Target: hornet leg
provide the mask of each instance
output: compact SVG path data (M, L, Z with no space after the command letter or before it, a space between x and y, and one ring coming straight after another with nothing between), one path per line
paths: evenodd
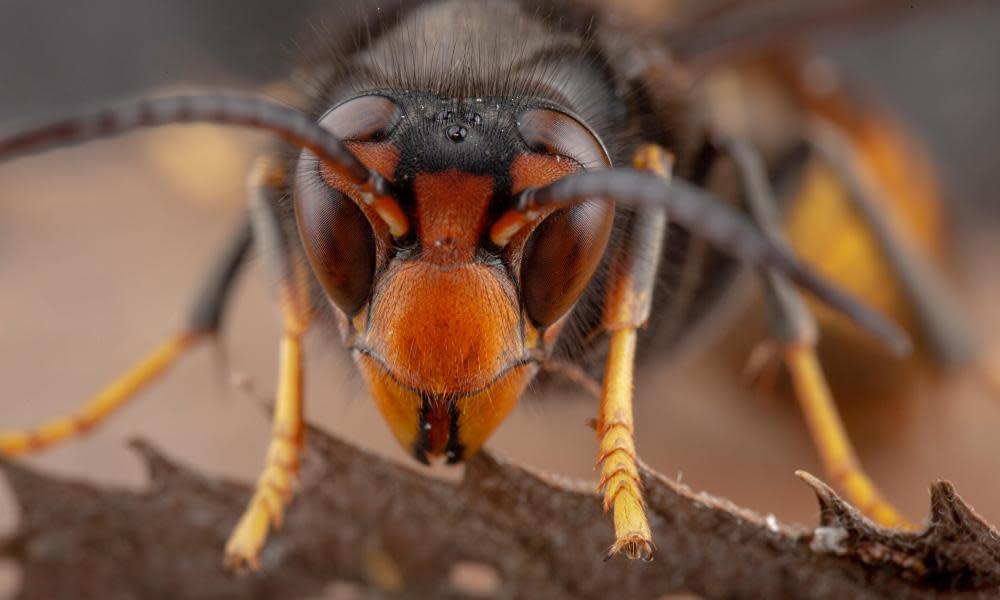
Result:
M256 484L254 493L226 545L225 564L234 569L259 567L259 555L271 527L280 528L285 507L291 500L293 487L299 468L304 429L302 409L303 361L301 339L308 328L313 313L307 266L296 244L293 232L287 231L277 213L277 202L285 184L285 172L268 158L261 158L250 175L250 208L255 237L273 277L277 281L278 301L283 327L280 351L278 388L273 409L272 433L263 469Z
M818 328L814 317L797 291L782 276L765 271L762 275L769 314L769 326L771 339L791 377L794 391L827 474L861 511L880 524L893 527L908 527L909 523L883 497L862 469L839 415L816 354ZM780 218L772 189L760 158L750 145L738 140L728 140L726 144L744 182L751 214L768 236L785 244L780 228Z
M11 456L39 451L85 433L100 424L135 397L158 377L165 373L176 361L199 342L218 333L232 287L246 259L253 241L249 222L244 222L225 245L215 264L206 277L192 307L185 327L164 341L112 383L92 397L72 415L54 419L32 430L0 433L0 454Z
M603 319L603 328L611 334L601 395L600 412L596 424L597 435L600 442L597 465L600 470L599 489L604 495L604 510L613 512L616 540L609 551L609 557L622 551L630 558L650 559L654 548L637 469L634 437L633 398L634 363L637 339L637 329L646 323L651 307L653 289L667 223L665 212L661 208L647 207L639 209L630 216L626 238L614 259ZM650 145L640 148L634 159L634 168L652 171L668 179L671 175L672 157L659 147Z

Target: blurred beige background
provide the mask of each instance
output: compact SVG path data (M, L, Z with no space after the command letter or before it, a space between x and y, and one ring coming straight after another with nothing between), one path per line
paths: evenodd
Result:
M0 164L0 429L29 426L72 409L178 326L208 260L241 215L244 174L251 158L268 144L266 137L190 126L151 132ZM807 489L792 474L797 468L822 473L795 406L752 393L739 382L731 362L706 359L687 365L651 363L639 372L637 415L639 452L649 465L690 485L784 520L814 524L817 506ZM929 481L946 477L987 519L1000 522L1000 397L967 375L938 380L919 374L909 385L880 397L849 403L848 425L870 474L907 515L918 520L927 514ZM142 486L142 467L123 445L130 436L146 436L171 455L209 473L252 481L261 463L268 436L268 420L248 393L234 389L212 350L204 346L186 358L158 384L90 436L26 460L37 467L65 475L130 486ZM946 185L959 218L955 279L978 329L1000 342L1000 287L995 262L1000 242L989 200L959 204L967 195L994 199L997 174L978 169L984 153L995 158L1000 136L993 136L1000 109L982 99L995 91L985 90L966 100L961 115L983 122L977 145L948 152L936 130L941 109L922 121L924 106L902 105L901 112L931 141L935 156L947 155ZM590 400L567 393L527 398L488 445L492 450L543 470L591 480L595 441L585 423L597 409ZM309 343L307 413L322 427L418 469L396 445L336 342L313 337ZM996 12L974 3L948 29L919 16L855 33L855 41L823 41L868 87L879 88L879 78L866 71L881 60L897 81L906 79L896 71L908 64L911 84L946 106L955 85L952 70L885 58L884 39L931 50L990 17L1000 30ZM266 284L256 265L240 283L223 341L232 369L251 374L260 392L268 394L275 382L278 327ZM131 81L74 97L40 94L32 107L16 96L16 86L0 85L0 129L24 118L177 82L171 78ZM185 56L206 52L202 79L251 87L272 77L267 68L241 72L236 60L213 58L196 16L172 24L174 34L190 40ZM0 532L13 528L17 515L4 484L0 483ZM0 82L26 77L12 61L0 61ZM22 1L0 5L0 24L15 11L36 11ZM35 87L56 85L44 80L63 69L40 64ZM266 26L258 23L224 33L249 38ZM166 53L149 67L168 72L174 65ZM0 581L17 579L13 567L0 564ZM308 5L281 22L281 27L310 12ZM905 94L887 84L889 101ZM964 151L976 159L954 161ZM273 35L261 44L280 45ZM965 46L955 41L959 59Z

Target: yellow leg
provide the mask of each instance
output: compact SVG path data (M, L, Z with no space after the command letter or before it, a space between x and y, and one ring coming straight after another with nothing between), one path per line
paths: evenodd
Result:
M267 453L264 469L257 482L254 494L227 543L225 553L225 564L231 568L249 567L256 570L259 566L259 553L267 537L270 526L280 529L284 508L292 498L292 487L298 473L303 439L302 398L302 360L300 335L287 333L282 340L280 362L279 387L274 408L272 437Z
M633 559L651 559L654 548L636 463L632 401L637 331L648 319L666 224L666 214L660 209L648 207L639 210L628 224L628 234L615 255L602 325L611 335L601 395L600 413L596 423L599 442L597 465L600 471L599 490L604 496L604 511L612 511L615 529L615 541L609 551L609 557L620 552ZM670 177L674 157L656 145L644 145L636 153L633 162L634 168L652 172L664 178Z
M159 346L121 377L92 398L74 415L53 420L33 430L17 432L0 433L0 454L11 456L38 451L87 432L110 416L113 412L124 405L165 371L200 338L198 334L186 333L174 336Z
M226 544L224 562L231 569L259 568L259 555L271 527L280 528L284 509L292 498L293 486L298 473L304 431L302 411L303 362L301 340L308 327L312 314L311 283L305 259L298 251L298 243L290 239L275 209L284 190L285 174L271 158L264 157L255 164L250 176L250 202L255 238L260 245L261 254L268 257L267 265L278 282L278 304L283 320L283 334L280 350L278 387L273 412L272 434L263 469L255 487L254 493Z
M891 505L884 499L872 482L864 473L851 445L832 399L830 391L814 350L810 345L789 345L785 351L785 362L791 375L796 395L827 474L845 494L848 500L857 506L865 514L881 525L900 528L912 528L911 524Z
M784 278L765 271L762 276L767 295L772 339L751 357L750 370L761 371L772 358L781 355L790 373L797 398L827 474L859 509L881 525L896 527L909 527L909 523L885 500L862 470L842 424L815 352L815 344L819 334L815 318L799 294ZM777 205L762 158L752 146L738 139L729 139L724 142L739 171L746 190L750 212L765 234L778 244L785 244Z
M599 486L604 495L604 511L614 510L615 542L609 552L609 557L622 551L630 558L650 559L654 548L648 522L636 462L632 401L633 368L636 344L636 329L625 328L613 332L608 355L597 430L600 446L597 462L601 472Z

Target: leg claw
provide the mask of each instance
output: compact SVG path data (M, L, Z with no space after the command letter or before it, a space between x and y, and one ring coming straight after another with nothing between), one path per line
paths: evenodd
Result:
M256 572L260 569L259 553L246 548L236 548L229 545L226 549L223 563L225 568L232 573L242 573L247 571Z
M621 553L630 559L648 562L652 561L655 546L650 539L638 533L631 533L617 539L615 543L610 547L605 559L607 561L617 554Z
M259 504L256 497L242 517L227 542L224 557L224 564L226 568L234 572L251 571L257 571L260 567L259 555L267 537L268 525L271 520L270 516L265 508Z

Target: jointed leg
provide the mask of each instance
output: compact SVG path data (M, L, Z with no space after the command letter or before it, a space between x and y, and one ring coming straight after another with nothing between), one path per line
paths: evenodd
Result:
M636 329L624 328L613 332L608 354L597 433L600 443L597 463L600 468L599 490L604 494L603 506L605 511L613 510L615 542L609 551L609 556L624 551L629 558L650 558L653 550L652 535L645 512L645 506L636 464L632 402L633 365L636 345Z
M0 454L15 455L38 451L87 432L104 421L115 411L132 399L172 366L181 356L200 341L217 333L232 285L248 253L252 240L249 223L244 223L227 244L206 279L191 311L185 328L162 343L119 378L89 400L71 416L55 419L35 429L27 431L0 433Z
M762 274L767 298L770 334L792 379L795 393L827 474L859 509L880 524L888 526L908 526L908 522L884 499L863 471L845 431L815 352L818 335L815 319L796 290L782 277L769 272ZM745 183L751 212L766 234L783 244L774 197L759 157L746 143L732 139L726 143Z
M246 566L255 569L259 567L259 553L266 539L270 526L281 527L284 507L291 501L292 488L299 469L299 457L303 441L302 392L302 361L301 334L286 330L281 343L279 385L274 409L271 440L266 456L265 465L256 485L254 494L227 543L225 551L225 561L228 567L239 568Z
M911 524L884 498L864 471L853 449L838 413L812 344L786 344L783 358L792 378L794 389L825 470L830 478L861 511L879 524L890 527L911 528Z
M633 215L626 238L614 260L603 323L611 338L606 363L599 416L596 429L600 445L597 461L600 472L599 488L604 493L604 511L613 511L616 539L609 552L609 557L621 551L631 558L649 559L653 551L652 537L646 514L636 462L632 400L637 331L648 319L657 267L666 225L666 214L658 208L646 208ZM657 146L645 146L637 152L634 167L649 170L669 178L673 160Z
M251 209L255 236L278 284L278 301L283 321L283 334L281 342L278 389L273 411L272 435L263 470L256 485L254 494L226 545L225 560L227 566L234 568L249 567L255 569L259 566L259 555L271 526L281 527L284 507L291 501L293 484L298 472L303 438L302 395L303 363L301 339L308 327L311 315L311 299L305 263L292 243L293 239L276 213L277 195L283 186L284 172L268 160L261 159L251 174Z

